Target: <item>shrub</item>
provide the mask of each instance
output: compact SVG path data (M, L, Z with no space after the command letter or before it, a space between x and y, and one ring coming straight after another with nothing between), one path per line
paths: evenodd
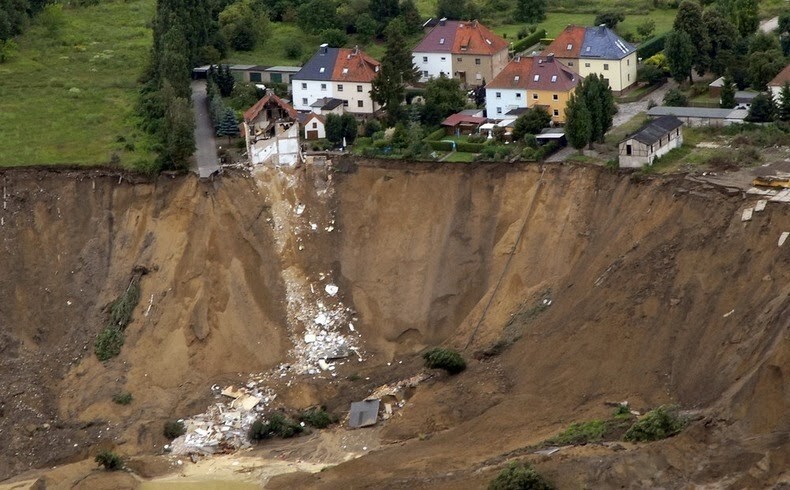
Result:
M122 469L124 465L122 460L120 456L113 452L109 451L104 451L95 456L95 461L106 470L110 471L114 471Z
M109 305L109 318L108 320L109 326L115 326L121 329L125 328L129 323L131 319L131 315L139 300L140 294L139 279L134 279L123 293L114 301Z
M363 135L367 137L373 137L373 135L381 130L381 124L377 119L372 119L368 121L364 124Z
M516 53L518 53L541 41L546 35L545 29L539 29L513 44L513 48Z
M458 352L450 349L436 347L424 353L423 357L425 361L425 367L432 369L443 369L451 374L456 374L466 370L466 362Z
M574 423L569 426L565 431L547 441L549 444L560 445L579 445L602 440L604 433L606 429L604 421L598 420L593 420L588 422Z
M507 468L503 469L495 479L490 482L489 486L489 490L550 490L555 488L549 483L527 463L510 463Z
M290 59L299 59L303 54L303 47L302 43L296 40L292 39L287 41L284 47L285 56Z
M654 441L670 437L680 432L685 426L687 421L679 415L676 407L661 406L650 411L631 426L623 438L627 441Z
M174 439L182 435L186 432L186 427L182 421L169 421L164 424L163 434L166 438L170 439Z
M132 393L127 392L124 392L113 395L112 399L114 403L121 405L127 405L131 403L133 399Z
M97 357L101 361L106 361L120 354L121 348L124 342L124 334L120 328L111 325L104 328L97 338L94 347L94 351Z
M333 417L323 408L312 408L305 411L299 417L300 421L315 428L322 429L334 423Z
M461 152L476 153L480 153L486 147L485 143L461 142L457 142L457 150Z
M638 46L637 55L640 58L645 59L649 58L663 50L667 34L665 33L647 40Z
M251 440L261 440L277 436L284 438L289 438L301 433L304 429L300 424L285 416L284 414L278 412L269 416L267 421L264 419L258 419L252 425L249 432L249 436Z
M688 105L688 98L679 90L674 88L667 91L663 99L664 104L668 106L683 107Z

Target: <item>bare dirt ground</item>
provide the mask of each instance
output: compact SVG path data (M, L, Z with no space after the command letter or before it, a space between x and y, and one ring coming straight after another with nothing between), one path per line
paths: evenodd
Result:
M270 172L251 177L239 172L208 183L192 177L161 177L155 182L133 182L99 172L4 171L3 254L0 283L0 439L0 478L41 478L49 487L134 488L149 480L201 478L222 466L221 477L276 488L480 488L512 458L527 458L559 488L690 487L769 488L790 480L788 337L790 322L790 248L776 246L779 233L790 230L790 209L774 202L747 224L740 221L740 210L754 199L679 177L651 178L580 166L414 164L372 161L341 163L334 172L305 168L285 179ZM470 368L456 377L436 376L414 389L400 414L374 429L348 432L341 428L293 441L277 442L237 456L256 469L236 474L233 461L176 464L161 454L163 421L199 413L215 398L208 387L287 363L291 343L286 270L331 274L345 302L355 310L366 362L340 366L336 380L305 379L279 388L281 405L295 410L322 403L338 416L376 387L420 371L420 350L440 343L463 351ZM529 449L575 421L606 416L608 400L627 400L639 411L672 402L699 415L682 435L652 444L591 445L540 457ZM104 324L102 308L121 292L135 266L146 266L141 298L120 357L101 364L92 353L93 340ZM303 203L305 220L334 219L332 233L288 233L277 217ZM113 449L128 458L132 472L101 473L90 460L100 449ZM110 398L121 389L134 394L130 406L115 405ZM275 477L273 468L284 463L290 473ZM318 191L329 186L333 193L318 200ZM551 307L535 309L547 297Z

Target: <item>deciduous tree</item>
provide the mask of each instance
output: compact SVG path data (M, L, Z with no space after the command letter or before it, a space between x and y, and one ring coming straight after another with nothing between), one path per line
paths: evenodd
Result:
M527 134L538 134L544 128L548 127L551 121L551 116L543 107L537 106L517 118L514 125L512 134L514 141L522 141Z
M592 130L591 116L585 103L578 98L576 94L572 94L565 109L566 121L566 137L570 145L575 148L581 150L591 140Z
M451 114L456 113L463 109L466 104L466 95L460 88L459 81L453 78L448 78L442 73L440 77L430 80L426 85L424 94L425 100L425 111L424 115L426 124L431 125L437 124Z
M546 0L516 0L515 18L517 21L529 23L538 23L545 19L546 13Z
M677 32L685 32L693 42L691 43L692 51L692 67L697 71L698 75L703 76L708 67L710 62L709 55L710 43L703 18L703 13L701 5L693 0L683 0L679 6L677 15L673 24L673 30Z
M672 31L666 37L664 49L672 78L680 83L687 79L692 80L692 76L691 71L693 62L694 48L691 39L687 33L683 31Z

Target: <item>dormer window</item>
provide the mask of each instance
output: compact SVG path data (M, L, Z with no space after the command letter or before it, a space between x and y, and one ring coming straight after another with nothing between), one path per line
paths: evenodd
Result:
M573 45L569 43L568 45L567 43L567 48L565 48L569 51L571 51L573 46Z
M588 52L592 51L591 50L591 47L589 46L587 46L585 51Z
M551 80L552 83L555 83L557 80L557 75L552 75Z
M539 74L535 74L533 80L534 82L538 82L539 80L540 75Z
M490 39L487 39L485 40L487 44L492 45L492 43Z

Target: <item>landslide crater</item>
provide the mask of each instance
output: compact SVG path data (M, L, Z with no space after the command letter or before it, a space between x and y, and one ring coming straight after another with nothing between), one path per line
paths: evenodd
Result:
M295 405L325 402L338 411L364 390L344 386L361 369L374 385L418 369L417 354L427 346L443 344L462 350L471 364L464 374L420 385L400 415L383 425L380 450L315 475L293 474L270 481L272 487L471 487L485 485L507 459L528 454L526 448L551 437L571 422L606 416L605 402L627 400L638 410L674 403L698 415L683 434L661 442L615 450L603 446L564 450L561 456L536 460L538 469L561 487L721 485L744 488L788 480L788 326L790 322L790 246L777 247L780 232L790 230L788 206L772 203L749 222L740 222L740 212L750 201L674 177L649 179L575 166L471 166L348 161L338 173L311 166L286 175L265 171L200 182L191 177L161 177L154 182L137 182L102 171L7 170L1 173L4 198L0 273L0 480L34 468L90 458L102 447L128 454L151 454L166 442L160 432L163 421L202 412L212 399L209 387L289 362L294 339L301 336L293 299L294 284L325 276L339 287L338 297L353 310L364 364L345 367L330 389L307 379L282 398ZM124 290L136 266L148 269L120 356L101 364L93 353L93 342L106 320L105 307ZM120 407L111 400L120 390L133 393L134 403Z

